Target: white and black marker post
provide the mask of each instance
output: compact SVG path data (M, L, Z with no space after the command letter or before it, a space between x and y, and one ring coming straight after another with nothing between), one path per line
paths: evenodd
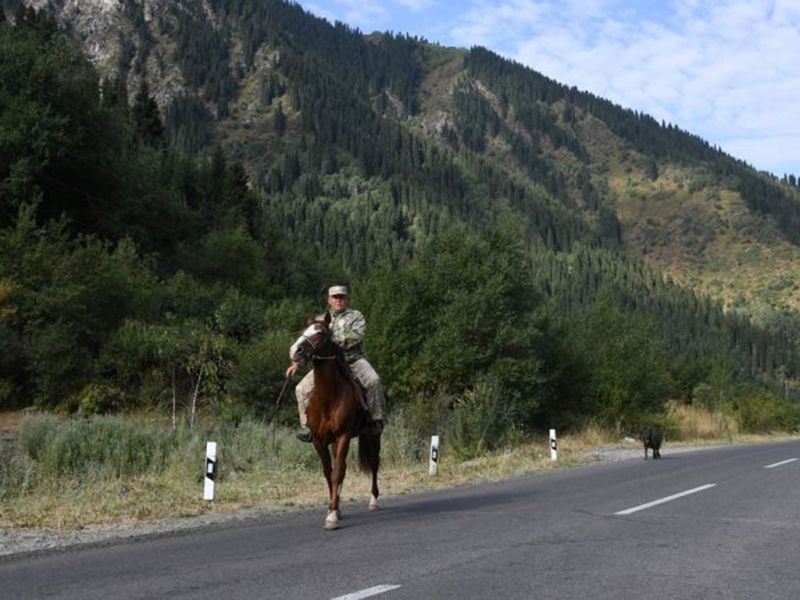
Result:
M557 450L557 446L556 429L549 429L550 456L551 460L557 460L558 456Z
M217 442L207 442L204 485L204 500L212 501L214 498L214 490L217 471Z
M430 455L429 468L429 475L436 475L437 473L438 460L439 448L439 435L433 435L431 439Z

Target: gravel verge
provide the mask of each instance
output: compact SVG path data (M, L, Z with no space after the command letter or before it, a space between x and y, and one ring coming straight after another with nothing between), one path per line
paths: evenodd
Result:
M292 509L247 509L229 514L207 514L191 517L168 519L144 523L128 524L120 524L109 527L68 532L46 529L27 528L21 529L0 529L0 561L15 556L41 552L59 550L81 545L98 545L128 541L139 538L148 538L217 526L224 526L287 513ZM304 509L294 509L295 513Z

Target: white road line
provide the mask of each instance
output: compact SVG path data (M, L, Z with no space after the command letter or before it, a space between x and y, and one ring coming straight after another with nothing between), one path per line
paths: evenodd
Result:
M768 465L767 465L763 468L767 469L771 469L777 467L794 462L798 460L798 458L792 458L787 460L786 460Z
M668 502L679 498L693 494L715 487L717 483L712 483L701 486L662 498L648 503L636 506L614 513L616 515L627 515Z
M331 600L358 600L380 594L400 588L400 585L379 585L370 588L337 597Z

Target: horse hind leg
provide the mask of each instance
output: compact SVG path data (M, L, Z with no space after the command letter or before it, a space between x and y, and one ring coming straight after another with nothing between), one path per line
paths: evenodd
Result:
M368 506L368 511L375 511L380 508L379 499L380 494L377 483L377 469L372 471L372 485L370 498Z
M370 452L369 459L371 476L372 480L371 493L368 509L370 511L374 511L380 508L378 499L380 494L378 486L378 474L380 463L380 435L374 435L370 441Z

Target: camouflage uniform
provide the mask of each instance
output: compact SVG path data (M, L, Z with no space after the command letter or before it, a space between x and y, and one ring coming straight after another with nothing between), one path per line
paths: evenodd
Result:
M354 377L359 381L366 391L366 400L371 418L376 421L383 419L383 411L385 400L383 389L378 375L364 356L364 339L366 331L366 322L362 313L349 308L337 314L329 310L331 321L330 326L333 341L339 345L344 351L346 360L350 365ZM313 369L304 376L295 389L301 426L307 428L307 419L306 412L313 388Z

